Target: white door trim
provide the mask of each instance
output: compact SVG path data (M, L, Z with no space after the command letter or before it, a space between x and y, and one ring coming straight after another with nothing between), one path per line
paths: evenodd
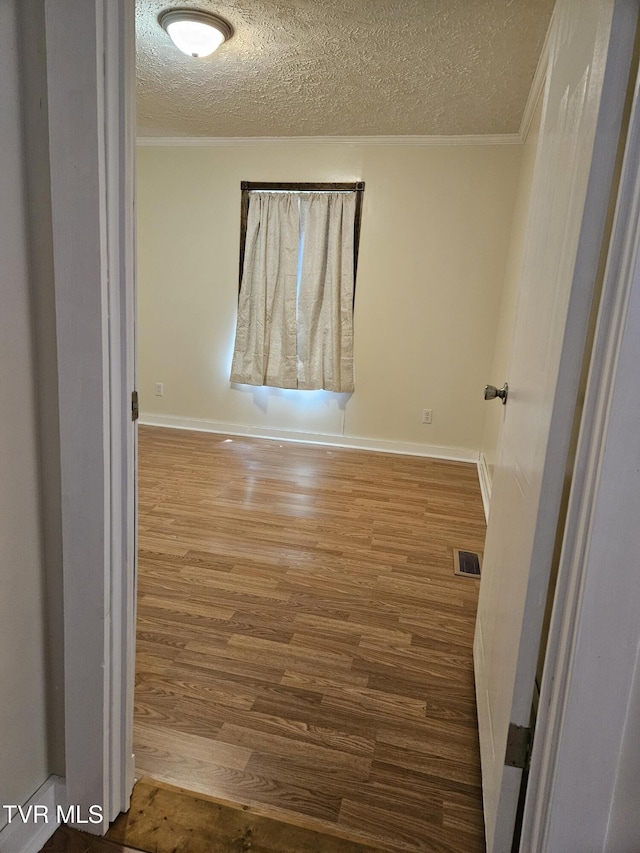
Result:
M103 807L104 824L89 826L95 832L103 831L120 811L127 808L133 780L131 761L132 685L129 663L133 656L134 511L131 464L134 432L127 403L131 391L133 346L127 339L127 312L131 310L133 278L133 164L134 0L46 0L47 72L61 456L65 697L65 778L67 800L86 813L92 804Z
M114 569L111 579L111 609L112 615L110 661L110 794L113 816L128 808L135 772L132 740L135 669L135 633L137 544L136 473L136 425L131 418L131 392L136 386L135 316L136 312L134 180L136 115L135 110L135 39L134 0L110 0L103 5L105 32L105 116L106 198L108 264L110 396L111 466L111 526Z

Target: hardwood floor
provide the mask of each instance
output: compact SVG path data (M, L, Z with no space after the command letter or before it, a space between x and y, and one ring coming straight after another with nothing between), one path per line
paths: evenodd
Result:
M285 853L377 853L374 848L258 816L245 807L230 807L159 782L143 779L135 785L129 812L119 816L102 839L62 825L42 849L41 853L181 853Z
M390 850L471 853L484 850L479 761L472 665L472 647L478 580L454 576L452 549L483 550L485 524L476 471L472 465L309 445L141 427L139 447L140 513L137 683L134 740L137 766L142 774L226 801L249 805L252 811Z

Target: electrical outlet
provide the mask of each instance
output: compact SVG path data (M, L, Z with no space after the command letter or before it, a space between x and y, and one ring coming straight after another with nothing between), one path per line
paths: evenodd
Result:
M424 424L431 424L432 422L432 409L423 409L422 422Z
M160 397L164 395L163 383L161 382L156 382L155 385L155 395Z

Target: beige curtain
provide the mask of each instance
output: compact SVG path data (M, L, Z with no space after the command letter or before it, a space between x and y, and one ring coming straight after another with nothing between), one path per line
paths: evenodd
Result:
M299 230L299 198L296 193L251 193L247 222L244 267L240 293L236 338L230 381L241 383L289 388L297 388L297 349L296 316Z
M324 389L337 392L354 390L353 357L354 231L356 193L312 193L302 197L303 234L302 255L298 302L298 389Z
M251 193L248 213L244 267L239 303L236 339L231 376L232 382L288 388L353 391L353 325L355 193L257 193Z

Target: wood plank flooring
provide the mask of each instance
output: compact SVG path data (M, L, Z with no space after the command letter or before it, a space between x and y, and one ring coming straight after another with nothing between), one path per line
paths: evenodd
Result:
M380 853L374 848L253 814L248 807L230 807L159 782L143 779L135 785L129 812L119 816L102 839L62 825L44 847L40 853L181 853Z
M225 801L249 805L254 812L389 850L470 853L484 850L480 779L471 649L479 582L454 575L452 549L483 550L485 524L475 466L396 455L143 427L139 430L139 579L137 675L134 745L139 773Z

